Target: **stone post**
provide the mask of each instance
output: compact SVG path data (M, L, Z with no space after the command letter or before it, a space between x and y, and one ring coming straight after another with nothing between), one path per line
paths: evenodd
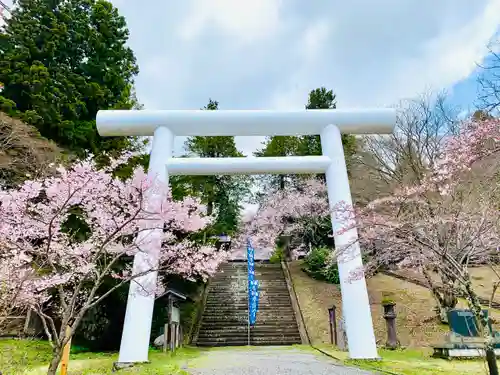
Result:
M387 337L386 348L394 350L399 347L399 342L397 338L396 325L396 321L395 302L383 302L384 313L384 317L386 321L387 333Z
M344 351L348 350L348 338L346 333L345 324L344 318L342 317L339 321L337 332L337 346L339 350Z
M336 320L336 306L332 306L332 307L328 309L329 315L330 336L330 342L336 346L338 345L337 331Z

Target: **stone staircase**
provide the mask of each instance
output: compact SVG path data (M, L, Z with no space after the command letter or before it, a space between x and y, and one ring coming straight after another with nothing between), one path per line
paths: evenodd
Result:
M241 346L248 345L248 322L247 267L246 262L232 262L221 265L219 273L212 279L210 283L205 307L195 344L199 346ZM256 325L250 329L250 345L284 345L301 344L301 339L285 278L280 264L255 262L256 277L260 284L260 297Z

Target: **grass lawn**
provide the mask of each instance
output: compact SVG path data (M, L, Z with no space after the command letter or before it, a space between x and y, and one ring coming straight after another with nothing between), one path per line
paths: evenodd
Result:
M410 349L394 351L379 349L379 355L382 359L379 361L371 361L351 360L347 359L347 353L337 350L331 346L327 345L319 345L318 348L343 361L346 365L350 365L371 370L377 369L404 375L473 375L488 374L486 363L482 360L449 360L430 358L431 351L427 349Z
M0 340L0 370L3 374L8 375L20 374L27 375L40 375L45 373L51 356L51 349L49 345L46 341L31 340ZM149 356L150 364L141 365L131 368L121 370L119 373L141 375L149 375L160 374L164 375L185 374L181 369L182 365L188 360L197 356L200 351L195 348L182 348L174 354L166 354L160 351L152 350ZM112 374L112 365L117 359L117 353L71 353L68 374L71 375L94 375Z

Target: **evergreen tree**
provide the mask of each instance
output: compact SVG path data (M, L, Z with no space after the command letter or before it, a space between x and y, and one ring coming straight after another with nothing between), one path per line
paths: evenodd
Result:
M320 135L306 135L304 136L278 136L268 137L264 143L262 149L255 152L255 156L297 156L318 155L322 155ZM327 90L324 86L311 91L308 98L306 109L310 110L319 109L336 109L336 96L332 90ZM266 187L283 189L287 182L293 184L298 177L295 175L281 175L277 176L264 176L259 179ZM342 141L347 164L349 168L351 158L356 151L356 141L354 136L342 134Z
M327 90L324 86L311 91L309 94L308 102L305 108L309 110L320 109L336 109L336 96L332 90ZM322 155L320 136L318 135L308 135L300 137L299 152L300 155ZM347 164L349 164L349 160L356 151L355 136L343 134L342 137L342 141Z
M207 206L207 214L216 216L215 221L211 229L212 234L219 234L223 232L231 234L237 229L241 209L240 202L249 192L249 179L245 176L183 176L174 180L178 190L183 187L187 194L200 195ZM199 157L215 158L228 157L241 157L244 155L237 150L233 136L218 136L206 137L197 136L188 138L185 145L189 154ZM218 110L218 102L210 99L208 105L202 109L209 110Z
M42 135L79 154L83 154L87 151L97 154L102 151L123 150L135 145L133 138L101 138L96 131L95 119L98 109L128 109L139 106L133 90L133 77L139 72L133 52L127 45L129 34L125 20L108 0L15 0L12 12L0 34L0 81L4 86L0 103L3 110L36 126Z
M265 142L263 144L264 148L253 153L258 157L264 157L268 156L275 157L294 156L299 153L300 138L295 136L273 136L271 137L267 137ZM259 179L262 184L275 188L284 189L287 182L291 182L296 178L295 175L264 175Z

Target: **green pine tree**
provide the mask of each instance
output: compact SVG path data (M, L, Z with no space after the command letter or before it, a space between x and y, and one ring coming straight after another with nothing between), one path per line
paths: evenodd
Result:
M268 137L263 144L263 148L255 152L255 156L295 156L318 155L322 155L320 135L307 135L305 136L276 136ZM324 86L311 91L308 98L306 109L310 110L319 109L336 109L336 96L332 90L327 90ZM302 177L294 175L281 175L277 176L264 176L260 178L260 183L267 187L282 189L288 184L293 184ZM342 134L342 140L346 161L348 168L353 155L356 151L356 140L354 136Z
M207 206L207 215L215 215L215 221L210 230L211 234L219 234L223 232L231 234L237 229L241 208L240 203L243 198L249 194L249 179L245 176L185 176L175 179L176 186L184 188L186 192L192 195L200 195L203 201ZM201 157L213 158L230 157L243 157L244 155L237 150L233 136L218 136L206 137L196 136L188 138L185 145L186 149L190 155ZM218 110L218 102L210 99L208 105L202 109L209 110Z
M328 90L324 87L321 87L309 92L308 104L304 107L309 110L320 109L335 109L337 104L336 101L336 96L332 90ZM322 155L320 136L318 135L308 135L300 137L299 154L302 155ZM343 134L342 137L342 141L347 164L349 165L349 161L354 153L356 152L356 141L354 136Z
M0 81L4 86L0 100L0 106L11 115L17 116L37 127L42 135L55 141L60 145L79 154L85 154L87 150L97 155L103 151L120 151L137 144L130 138L101 138L96 131L95 119L98 109L128 109L139 106L133 90L133 78L139 72L133 52L127 45L129 34L125 20L110 2L103 0L15 0L15 6L0 35Z

